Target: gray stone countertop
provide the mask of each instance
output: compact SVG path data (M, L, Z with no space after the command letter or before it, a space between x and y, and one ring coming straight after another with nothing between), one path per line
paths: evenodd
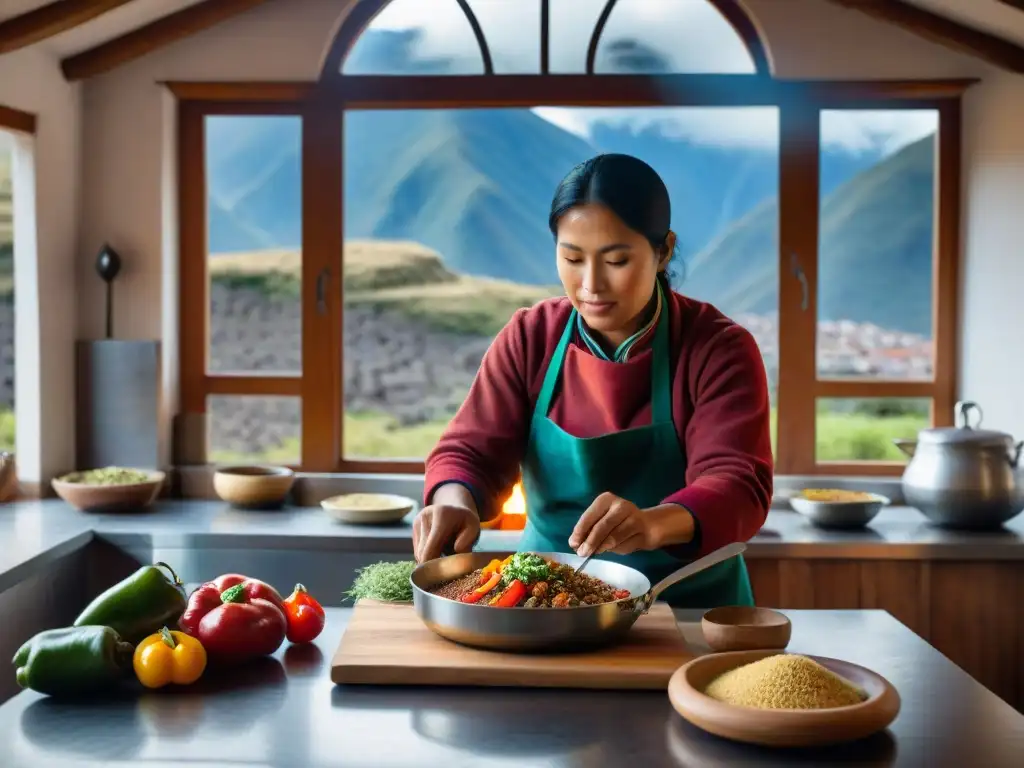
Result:
M28 577L48 563L88 544L97 535L116 545L148 544L157 547L202 548L206 547L354 551L371 551L395 555L412 554L410 518L391 526L359 526L334 523L319 507L287 507L278 511L238 511L219 501L189 500L163 500L139 514L92 514L79 512L57 499L0 504L0 592ZM930 526L917 511L903 506L885 509L866 529L849 532L825 531L814 527L794 511L772 509L761 532L750 542L747 558L961 559L1024 560L1024 515L1018 516L998 532L979 533L947 531ZM477 548L486 551L514 550L521 534L516 531L483 531Z
M836 765L1019 768L1024 750L1024 718L904 626L883 611L785 611L794 624L789 651L838 658L870 668L893 683L901 698L901 711L889 729L863 741L835 748L798 751L749 747L705 734L675 714L664 691L624 691L364 686L333 686L328 675L330 663L352 609L328 609L326 628L314 646L284 646L278 653L232 672L210 670L195 686L174 690L130 692L81 704L57 701L25 691L0 706L1 764L14 768L114 765L127 767L256 765L268 768L350 768L547 766L555 768L643 765L664 767L821 766ZM682 631L696 652L705 652L695 612L678 611Z

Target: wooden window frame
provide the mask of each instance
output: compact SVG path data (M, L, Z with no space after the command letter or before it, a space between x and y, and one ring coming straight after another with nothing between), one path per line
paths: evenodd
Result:
M357 460L343 456L343 243L344 113L355 110L560 106L565 107L777 107L779 118L779 371L777 405L776 475L899 475L905 466L897 462L817 462L815 454L815 405L821 397L930 397L934 426L951 425L957 385L957 279L960 245L961 96L974 80L882 81L804 81L775 79L768 70L771 58L733 0L710 0L740 33L759 71L751 75L593 75L598 27L591 41L587 75L547 75L547 24L542 24L541 75L403 76L341 75L341 63L356 39L388 0L363 0L346 18L326 57L321 79L306 83L167 83L179 101L180 308L201 304L203 311L181 312L181 409L184 414L205 414L208 395L282 395L302 398L301 471L319 473L423 473L423 460ZM934 109L939 114L935 230L933 241L933 380L819 379L816 366L820 116L821 110ZM209 335L204 122L209 115L296 115L302 118L302 372L294 375L212 374L205 370ZM794 257L802 268L802 278L792 270ZM486 42L478 36L485 62Z

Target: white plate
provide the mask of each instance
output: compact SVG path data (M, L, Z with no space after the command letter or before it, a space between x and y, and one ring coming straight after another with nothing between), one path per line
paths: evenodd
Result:
M411 498L390 494L368 493L352 493L332 497L322 501L321 505L333 519L339 522L359 524L374 524L393 523L402 519L417 507L416 502Z

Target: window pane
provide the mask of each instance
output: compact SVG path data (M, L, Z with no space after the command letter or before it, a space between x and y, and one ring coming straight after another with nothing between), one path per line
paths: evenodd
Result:
M891 461L906 462L907 458L892 442L897 439L916 440L919 431L930 426L931 399L924 398L818 398L816 405L816 460L820 462Z
M576 164L602 151L633 153L657 169L669 187L685 277L677 286L684 293L713 303L755 333L774 387L777 365L778 256L777 247L778 126L776 109L548 109L354 111L345 115L345 226L344 453L347 458L424 458L466 395L485 349L515 309L561 293L547 217L552 195L561 178Z
M12 138L0 130L0 450L13 452L15 448L14 390L15 368L13 255L13 188L11 172L12 166Z
M211 373L301 372L301 118L294 116L219 116L206 118L206 170L208 205L208 262L210 303L208 369Z
M211 463L243 462L287 464L299 464L301 457L301 399L296 397L276 396L237 396L215 395L207 398L208 444L207 455Z
M602 34L595 63L595 73L681 73L752 74L757 70L742 40L726 19L706 0L620 0L612 10ZM583 38L578 44L574 39L573 51L582 46L584 60L593 24L582 23L581 17L572 33L568 22L553 30L559 49L568 42L562 37ZM555 0L554 6L570 6L575 8L577 0Z
M484 72L480 49L467 18L455 0L392 0L372 21L356 42L342 64L342 73L353 75L476 75ZM500 10L496 13L508 15L510 9ZM529 24L522 36L529 35ZM496 0L491 0L486 4L494 5ZM480 21L485 33L489 31ZM496 45L488 39L488 46ZM521 14L514 11L513 16L517 17ZM496 52L492 46L492 58ZM510 40L513 33L508 29Z
M821 124L821 197L819 234L817 368L819 377L844 377L929 380L933 377L933 235L935 196L935 160L938 119L935 110L849 111L822 111Z
M523 74L540 73L540 0L469 0L471 7L477 18L488 46L495 74Z

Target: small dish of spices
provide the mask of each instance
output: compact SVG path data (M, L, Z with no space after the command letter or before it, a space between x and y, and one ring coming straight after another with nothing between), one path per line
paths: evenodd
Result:
M668 692L672 705L683 718L703 730L728 739L761 745L782 747L825 746L864 738L888 727L899 712L900 698L893 686L881 676L860 666L839 660L785 653L774 649L720 653L698 657L676 671L669 684Z

